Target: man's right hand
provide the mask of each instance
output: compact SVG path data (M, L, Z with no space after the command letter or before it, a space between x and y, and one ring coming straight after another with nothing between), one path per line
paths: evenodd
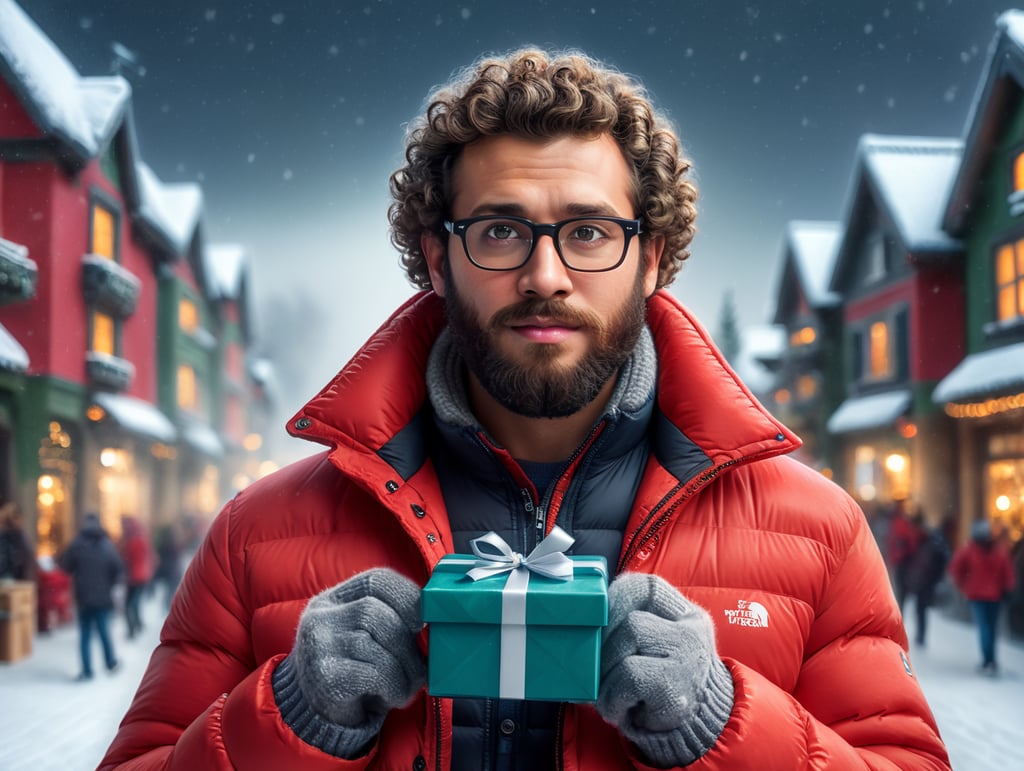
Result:
M420 586L389 568L375 568L356 575L313 597L301 616L293 650L275 675L275 691L284 718L301 737L320 747L320 742L306 734L308 715L290 692L288 680L294 680L306 706L336 728L331 746L320 748L342 757L357 757L378 733L389 710L406 705L426 682L426 666L416 638L423 626L419 612Z

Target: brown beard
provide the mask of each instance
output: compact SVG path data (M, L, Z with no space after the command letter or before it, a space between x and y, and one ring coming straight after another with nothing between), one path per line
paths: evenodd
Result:
M510 412L530 418L554 418L570 416L592 402L634 351L646 318L646 302L643 283L643 270L639 269L629 298L609 322L605 323L595 314L573 308L561 300L530 299L504 308L496 312L486 327L482 326L455 286L449 263L445 259L446 313L449 327L457 349L463 357L469 370L492 397ZM495 344L496 335L511 322L536 316L550 317L567 326L583 328L595 333L595 344L574 367L559 367L553 363L560 347L550 344L537 344L528 347L529 362L523 364L510 360L501 353Z

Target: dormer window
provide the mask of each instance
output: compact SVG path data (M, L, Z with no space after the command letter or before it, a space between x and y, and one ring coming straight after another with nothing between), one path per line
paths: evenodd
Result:
M1014 158L1012 170L1012 177L1010 185L1011 189L1007 199L1011 216L1017 216L1024 213L1024 150L1020 150Z
M880 281L885 278L888 272L886 240L881 232L875 232L869 238L866 245L866 262L867 270L864 281L869 284Z

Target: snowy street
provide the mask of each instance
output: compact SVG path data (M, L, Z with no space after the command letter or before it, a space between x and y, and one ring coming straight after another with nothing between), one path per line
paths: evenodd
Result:
M96 767L129 703L158 637L160 605L151 599L144 607L145 633L133 641L126 640L122 618L114 624L117 653L124 665L113 675L100 669L92 682L78 683L73 680L78 671L77 627L65 626L48 635L37 635L32 656L12 664L0 664L0 711L5 737L0 747L0 767L6 771L85 771ZM976 675L977 647L974 628L933 610L927 647L911 649L911 659L938 721L956 771L1004 771L1024 768L1024 646L1001 639L998 651L1002 671L998 679Z

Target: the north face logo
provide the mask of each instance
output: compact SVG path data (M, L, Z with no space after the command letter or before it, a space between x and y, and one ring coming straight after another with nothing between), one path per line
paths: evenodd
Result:
M738 600L736 610L725 609L724 613L730 624L758 628L767 628L769 624L768 610L758 602Z

